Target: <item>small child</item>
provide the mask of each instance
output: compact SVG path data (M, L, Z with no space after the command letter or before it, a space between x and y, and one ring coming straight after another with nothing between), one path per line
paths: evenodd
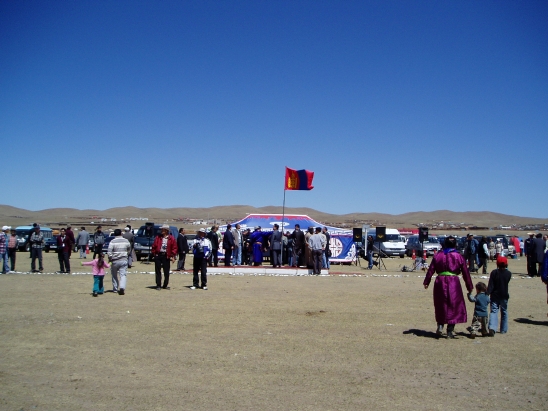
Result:
M483 337L488 336L487 326L488 314L487 310L490 300L489 296L486 293L487 288L486 284L482 282L478 282L475 287L476 289L476 295L474 298L469 292L467 296L470 302L474 302L475 304L474 314L471 326L467 328L470 332L470 337L475 338L476 333L481 329L481 333Z
M497 269L492 271L490 275L487 292L491 299L490 306L489 331L489 336L493 338L498 327L498 313L500 308L501 314L500 334L505 334L508 329L508 319L507 308L509 296L508 287L512 274L507 268L508 264L506 257L499 256L497 259Z
M92 271L94 275L93 297L97 297L98 294L103 294L104 292L103 281L105 273L104 268L110 268L110 265L104 260L104 256L102 253L98 253L98 258L88 262L82 262L81 264L84 266L93 266Z

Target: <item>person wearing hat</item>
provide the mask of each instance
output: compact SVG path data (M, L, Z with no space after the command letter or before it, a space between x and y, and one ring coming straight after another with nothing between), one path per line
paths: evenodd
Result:
M197 233L197 238L193 241L192 248L194 257L193 260L193 284L189 289L194 290L200 287L200 278L201 280L202 290L207 290L207 274L208 258L212 251L211 241L206 236L206 230L202 227ZM201 276L197 275L200 271Z
M170 233L170 229L169 225L165 224L161 227L161 235L155 237L152 247L151 252L154 258L155 263L156 285L156 290L169 289L170 262L174 262L177 255L177 243L174 237ZM162 286L162 268L164 272L164 281Z
M18 240L16 232L16 230L12 228L10 228L11 234L8 238L8 255L10 260L11 268L11 272L15 272L16 257L18 245Z
M128 257L131 247L129 241L122 237L122 233L120 229L115 229L114 234L115 238L109 243L107 255L111 264L111 271L113 288L113 292L117 292L120 296L125 294L127 277Z
M498 327L498 316L499 310L501 314L500 333L503 334L508 331L508 315L507 310L509 295L508 290L508 286L511 279L511 272L507 269L508 263L506 257L499 256L497 259L497 269L492 271L490 275L487 291L486 294L490 296L489 336L494 337Z
M44 243L44 235L41 233L39 225L36 225L34 233L30 236L31 256L32 256L31 263L31 272L37 272L35 262L38 257L39 263L39 271L42 272L43 268L42 250Z
M7 226L3 226L0 235L0 260L3 260L2 269L2 274L7 274L9 270L8 257L9 257L8 250L8 234L11 227Z

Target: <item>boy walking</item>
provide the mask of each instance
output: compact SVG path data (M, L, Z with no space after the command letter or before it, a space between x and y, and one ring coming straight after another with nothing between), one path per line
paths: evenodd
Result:
M490 302L489 336L493 338L498 327L498 312L501 311L501 318L500 333L505 334L508 329L508 319L507 308L509 296L508 287L512 274L507 268L508 265L506 257L499 256L497 259L497 269L492 271L490 275L487 293L490 297L491 301Z
M489 296L486 294L487 288L486 284L482 282L478 282L475 287L476 289L476 296L474 297L468 292L468 297L469 301L475 303L474 316L473 315L472 325L468 329L470 332L470 337L474 339L476 334L481 328L481 333L483 337L488 335L487 327L488 317L488 308L490 300Z

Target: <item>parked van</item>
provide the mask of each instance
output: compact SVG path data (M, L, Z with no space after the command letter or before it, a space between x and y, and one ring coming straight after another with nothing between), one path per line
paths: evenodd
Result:
M431 256L440 251L441 251L442 247L438 240L438 238L434 236L430 236L421 244L419 240L419 235L413 235L409 237L409 238L405 247L407 249L406 253L410 258L414 251L417 256L422 256L422 252L425 251L427 256Z
M378 254L378 248L379 244L382 257L386 257L387 256L392 257L399 256L400 258L404 258L405 252L405 243L402 239L400 232L396 229L390 228L386 228L386 237L384 242L377 243L376 236L376 228L369 228L363 241L366 241L367 236L372 235L374 239L374 254Z
M134 238L134 248L138 262L144 257L148 257L153 243L156 236L160 233L160 229L162 225L158 224L151 225L151 230L147 231L147 226L145 225L141 226L138 231ZM174 226L170 226L170 233L176 240L178 236L178 228Z
M30 251L30 243L27 242L29 231L35 227L32 226L19 226L15 228L16 232L17 240L18 244L17 249L20 251ZM53 237L53 232L51 228L47 227L42 227L41 225L40 230L44 237L44 241L48 239Z

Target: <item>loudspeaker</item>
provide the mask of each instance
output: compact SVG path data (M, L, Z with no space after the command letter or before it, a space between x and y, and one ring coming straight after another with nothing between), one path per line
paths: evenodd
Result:
M386 240L386 227L382 226L384 227L376 227L376 242L385 242Z
M153 235L154 222L146 222L145 225L145 236L150 237Z
M360 228L353 228L353 241L356 242L363 242L363 235L362 237L363 230Z
M428 239L429 234L428 227L419 227L419 242L427 241Z

